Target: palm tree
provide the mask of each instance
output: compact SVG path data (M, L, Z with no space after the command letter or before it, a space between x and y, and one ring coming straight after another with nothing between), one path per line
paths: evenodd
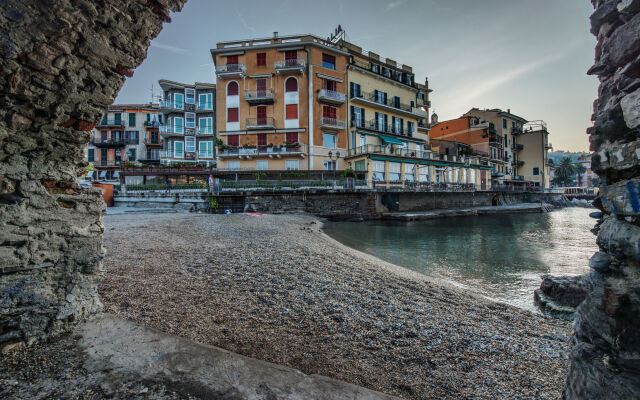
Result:
M574 167L573 163L570 157L565 157L555 168L555 176L553 180L553 184L557 186L569 186L573 183L575 174Z
M573 170L577 175L578 186L581 187L582 181L582 176L587 170L585 166L581 163L577 162L573 164Z

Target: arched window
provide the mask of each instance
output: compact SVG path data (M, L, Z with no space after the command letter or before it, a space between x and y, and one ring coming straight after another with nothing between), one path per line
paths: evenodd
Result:
M292 77L291 77L287 79L285 83L285 91L288 92L297 92L298 90L298 84L296 79Z
M227 95L230 96L235 96L239 94L239 86L237 82L233 81L227 85Z

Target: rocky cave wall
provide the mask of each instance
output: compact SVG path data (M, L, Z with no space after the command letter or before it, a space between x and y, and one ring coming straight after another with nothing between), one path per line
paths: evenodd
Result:
M144 59L151 40L160 32L163 22L170 22L170 11L179 11L186 0L6 0L0 3L0 83L2 90L0 97L0 347L5 350L60 332L74 322L101 309L97 288L103 270L102 217L105 208L99 189L77 187L74 179L83 167L83 148L90 138L89 132L115 98L124 81Z
M603 179L596 205L603 212L594 229L600 249L590 260L589 295L579 307L574 320L575 333L571 355L571 365L564 395L565 399L640 399L640 160L640 0L592 0L595 11L591 17L592 33L597 36L595 63L588 73L599 77L598 99L594 102L593 127L589 129L593 169Z

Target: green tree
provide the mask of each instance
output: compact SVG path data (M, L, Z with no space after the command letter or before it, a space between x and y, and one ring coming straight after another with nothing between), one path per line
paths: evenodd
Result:
M555 168L555 176L552 182L555 186L563 186L565 187L573 185L575 175L574 166L572 161L570 157L565 157Z
M582 182L583 174L585 174L587 170L585 166L581 163L577 162L573 164L573 170L576 175L578 186L582 186Z

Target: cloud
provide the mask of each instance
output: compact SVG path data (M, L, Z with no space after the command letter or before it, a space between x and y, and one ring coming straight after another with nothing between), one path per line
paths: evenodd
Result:
M245 29L251 31L255 31L255 29L254 27L249 25L246 20L238 10L236 9L235 11L238 18L238 19Z
M390 11L407 3L409 1L407 0L393 0L387 4L386 11Z
M172 52L181 54L186 53L187 53L187 49L166 44L153 40L150 45L150 46L165 50Z

